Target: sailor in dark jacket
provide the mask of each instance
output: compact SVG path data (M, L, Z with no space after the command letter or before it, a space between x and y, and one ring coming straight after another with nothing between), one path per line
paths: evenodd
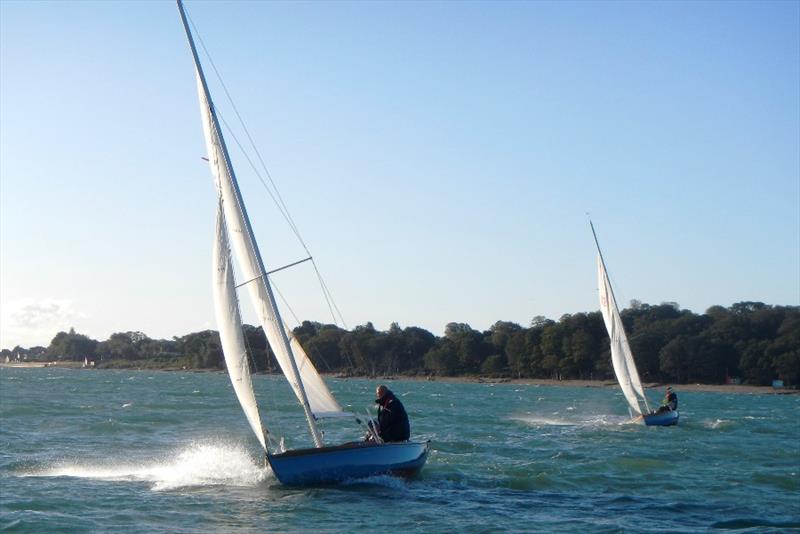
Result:
M407 414L402 403L395 396L385 385L381 385L376 388L376 402L378 405L378 433L384 442L392 442L407 441L410 436L410 426Z
M678 400L676 394L669 385L666 389L665 397L662 402L657 412L660 413L672 411L676 411L678 406Z

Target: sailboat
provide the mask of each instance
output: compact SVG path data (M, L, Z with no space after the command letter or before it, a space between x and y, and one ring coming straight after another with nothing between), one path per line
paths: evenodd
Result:
M324 484L382 474L411 475L420 470L427 459L428 442L409 442L383 443L376 434L371 441L355 441L333 446L325 444L317 422L324 417L348 417L336 400L300 344L283 321L246 210L182 2L176 1L194 62L203 128L210 166L218 196L213 262L213 292L215 313L226 364L233 387L248 422L265 454L268 463L279 482L286 485ZM252 384L236 290L239 286L246 286L260 324L265 332L269 344L304 413L314 445L313 448L285 450L282 439L275 441L261 419ZM232 266L231 249L236 256L243 281L237 287Z
M590 224L598 252L597 259L599 296L601 312L610 338L611 355L613 368L620 387L628 403L631 415L636 414L637 418L641 417L647 426L669 426L678 424L679 414L677 410L657 413L650 409L627 338L599 244L593 224L590 219Z

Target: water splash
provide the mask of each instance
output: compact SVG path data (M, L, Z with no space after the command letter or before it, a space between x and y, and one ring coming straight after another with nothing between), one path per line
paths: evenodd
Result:
M721 419L717 419L713 421L708 421L704 423L704 426L711 429L716 429L727 428L733 425L733 421L729 420Z
M143 462L131 461L114 462L101 460L93 461L79 461L61 460L47 467L33 470L22 474L20 476L43 477L70 477L88 479L114 481L142 481L151 483L153 491L162 491L188 487L221 485L230 486L254 486L273 476L271 471L256 461L246 449L238 445L214 443L194 443L183 449L164 455L158 459Z

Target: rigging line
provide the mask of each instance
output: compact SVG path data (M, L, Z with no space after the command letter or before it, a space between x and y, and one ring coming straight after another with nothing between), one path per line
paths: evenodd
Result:
M288 212L288 208L282 207L275 195L276 193L280 197L279 191L275 187L275 194L264 181L260 174L234 132L221 113L217 109L219 117L226 129L237 145L275 204L281 214L296 236L306 252L311 256L310 251L301 237ZM323 294L335 325L341 322L347 330L347 325L342 314L316 263L312 257L312 261L318 279L322 288ZM339 320L337 321L336 314L338 312Z
M278 294L283 302L294 318L296 323L300 326L302 324L298 317L294 312L288 302L279 289L275 284L274 281L271 281L272 286ZM311 348L314 353L330 372L334 369L330 366L319 351L312 344ZM305 349L296 337L293 332L292 332L290 337L295 339L304 351Z
M258 178L276 205L289 226L308 255L313 256L301 235L264 161L237 108L233 99L206 46L192 19L187 14L196 36L230 103L240 123L274 190L274 195L233 131L218 109L217 114L241 151ZM339 314L339 318L346 329L346 323L331 292L324 281L318 267L314 264L315 270L322 286L326 301L330 299L328 305L331 309L330 301ZM331 310L334 323L337 323L336 317Z
M334 310L338 313L339 320L347 331L349 328L345 320L323 278L314 260L311 260L323 291L328 307L333 319L334 324L338 324Z
M246 159L277 207L287 223L293 231L306 252L311 257L310 251L303 240L293 222L287 208L281 206L275 196L267 185L263 180L246 151L239 141L238 138L227 122L222 114L218 110L218 116L232 138L243 154ZM334 322L336 324L340 321L346 329L347 325L340 310L318 267L312 257L312 262L319 281L321 285L325 299ZM336 315L331 307L335 308L339 316L339 321L336 320ZM275 192L279 197L280 195L276 187Z
M251 167L272 199L278 209L308 255L312 256L310 251L301 236L291 217L287 207L276 199L275 193L280 199L280 194L273 181L274 194L267 184L266 184L236 135L221 113L218 111L218 116ZM346 329L347 325L340 310L317 265L312 259L317 276L322 288L324 296L334 323L336 324L340 321ZM338 322L333 309L334 307L339 316Z
M346 326L344 319L336 304L330 291L325 283L321 273L308 248L300 235L298 230L292 220L287 208L281 206L275 196L260 175L249 156L233 131L223 116L218 113L224 125L233 139L244 155L253 170L272 199L278 209L304 249L311 259L318 279L321 285L325 300L335 324L338 324L337 320L332 308L331 303L335 307L339 315L342 324ZM275 187L275 193L280 197L279 191Z
M270 279L270 284L274 290L278 293L282 301L291 314L297 324L301 324L301 322L296 314L275 283L274 280Z
M227 97L249 141L251 146L274 190L282 207L286 214L288 223L295 233L301 243L308 253L308 249L283 199L281 194L270 173L247 127L225 85L220 76L220 82Z
M326 301L329 311L331 314L334 324L338 323L337 322L331 303L332 298L329 298L327 288L316 264L312 258L312 263L319 282L322 290L323 295Z
M277 200L270 191L271 196L299 241L309 255L311 255L281 196L279 191L272 178L239 112L231 95L226 86L222 77L217 68L196 27L190 17L190 22L194 28L196 36L208 59L210 64L216 75L224 92L251 144L256 155L261 163L268 178L278 198ZM241 144L234 136L237 144L244 154L259 179L269 192L269 188L258 170L249 157ZM226 128L233 135L232 131L229 125L225 123Z
M289 214L281 206L272 191L264 181L248 154L243 147L235 133L225 119L223 114L217 109L218 118L221 120L229 135L234 141L253 170L272 199L277 208L300 242L306 252L311 255L308 249L291 221Z

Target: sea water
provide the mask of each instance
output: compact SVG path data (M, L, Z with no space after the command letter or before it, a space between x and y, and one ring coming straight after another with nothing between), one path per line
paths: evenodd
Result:
M408 480L383 475L327 487L289 488L279 485L267 466L224 373L2 368L0 372L0 530L42 532L386 532L538 532L561 531L606 532L690 532L723 529L782 532L800 526L800 396L685 392L679 390L681 417L678 427L649 427L631 422L619 389L397 380L388 382L410 414L413 438L431 441L430 459L418 477ZM305 421L282 376L256 376L253 380L264 418L276 442L282 435L288 448L311 446ZM372 410L375 381L330 379L330 386L341 403L365 420L365 410ZM352 419L323 422L326 443L361 439L365 431Z

